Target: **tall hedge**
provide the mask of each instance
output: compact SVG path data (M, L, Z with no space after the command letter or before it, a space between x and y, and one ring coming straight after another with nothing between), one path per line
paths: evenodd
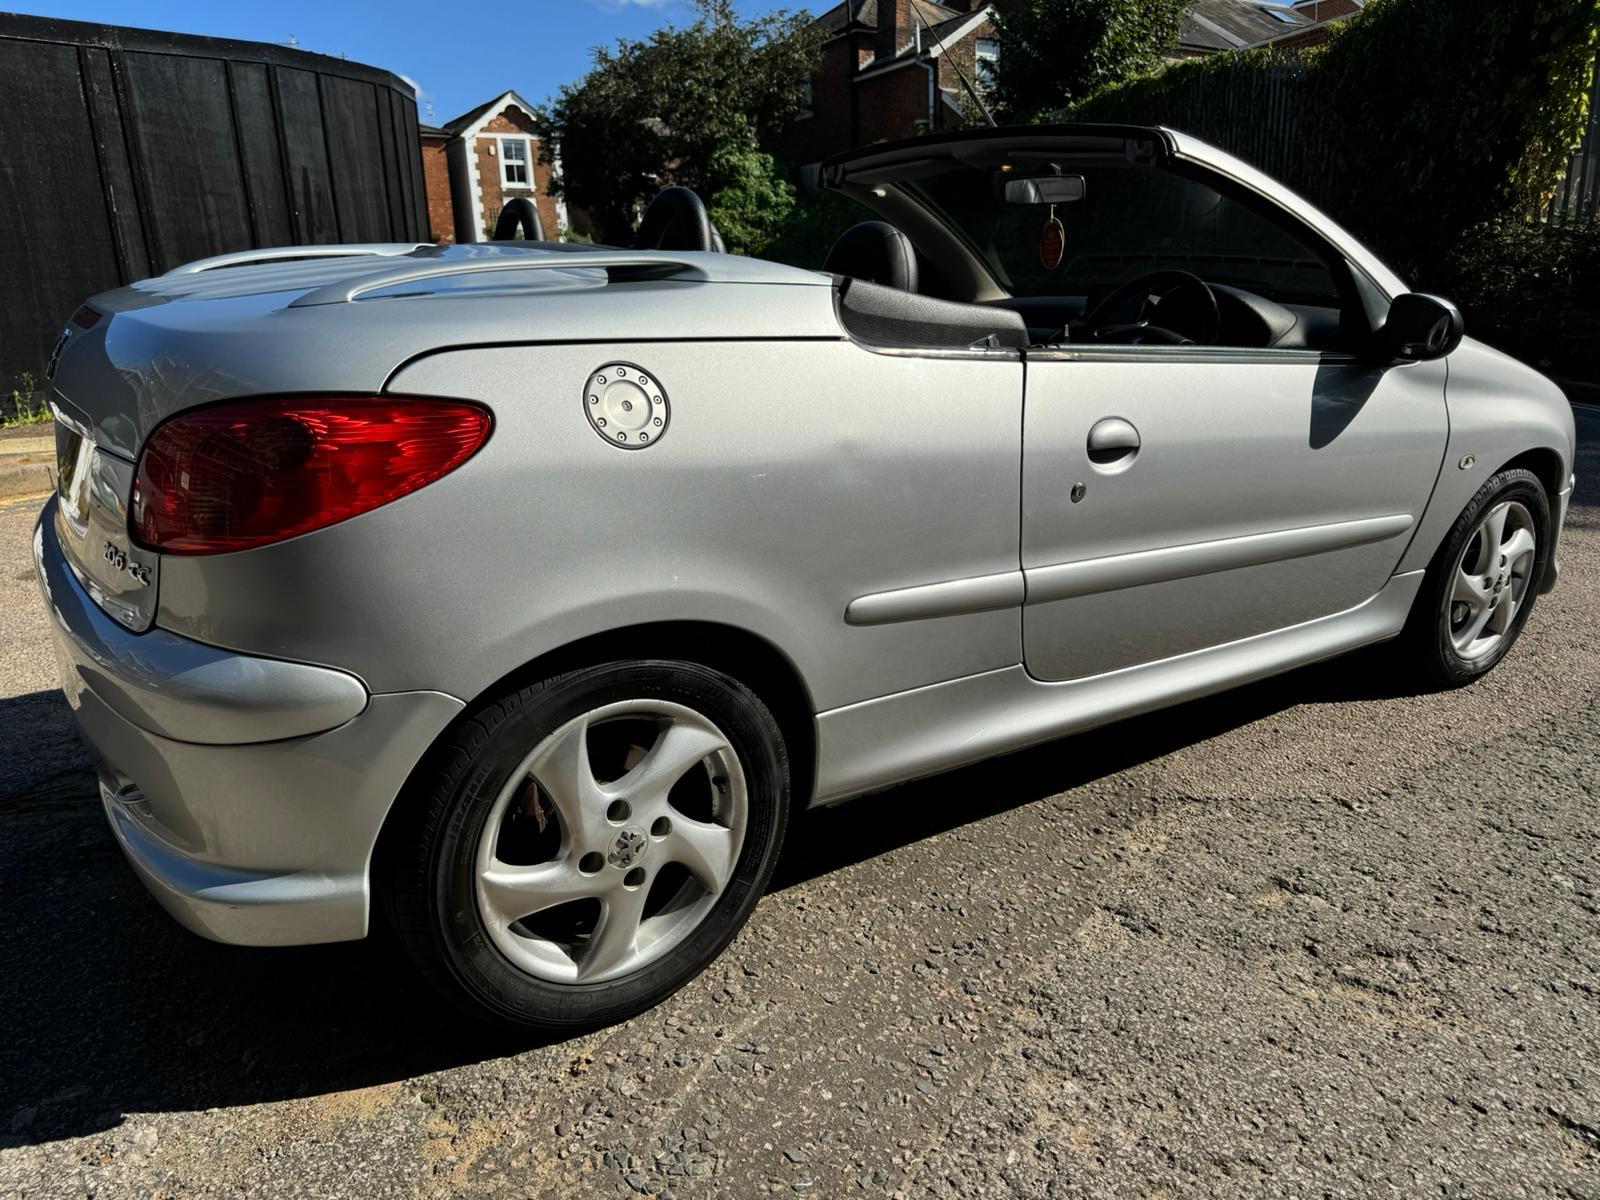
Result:
M1533 213L1547 200L1584 125L1600 21L1600 0L1371 0L1360 13L1334 27L1332 40L1292 63L1258 50L1186 62L1100 93L1072 109L1071 119L1169 123L1234 149L1266 129L1280 132L1279 161L1262 163L1320 204L1406 273L1426 279L1443 274L1454 246L1488 220Z
M1450 257L1447 276L1436 286L1463 306L1470 333L1557 377L1600 385L1600 222L1586 221L1563 226L1510 219L1487 224L1473 231Z

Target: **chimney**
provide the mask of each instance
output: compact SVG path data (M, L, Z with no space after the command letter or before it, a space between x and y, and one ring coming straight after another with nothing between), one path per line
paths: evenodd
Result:
M892 57L900 47L911 41L917 21L911 10L911 0L877 0L877 25L874 43L875 58L882 62Z

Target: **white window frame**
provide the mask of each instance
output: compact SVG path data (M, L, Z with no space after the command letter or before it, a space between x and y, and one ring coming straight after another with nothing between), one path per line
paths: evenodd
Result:
M988 91L993 89L999 60L999 46L996 38L976 38L974 46L974 81L980 90ZM992 52L986 55L979 49L986 46L992 48Z
M531 136L523 134L495 134L495 152L499 162L501 188L524 188L530 191L535 190L535 158L533 153ZM522 182L513 181L508 178L507 161L504 151L506 142L519 142L523 145L525 157L521 164L526 167L528 179Z

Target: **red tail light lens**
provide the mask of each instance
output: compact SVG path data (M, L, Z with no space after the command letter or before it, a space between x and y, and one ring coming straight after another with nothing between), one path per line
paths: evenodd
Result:
M130 512L130 533L141 544L164 553L205 554L242 550L290 538L369 511L435 481L468 459L487 439L491 426L490 413L476 405L450 399L384 397L277 397L228 402L181 414L160 425L148 438L139 459Z

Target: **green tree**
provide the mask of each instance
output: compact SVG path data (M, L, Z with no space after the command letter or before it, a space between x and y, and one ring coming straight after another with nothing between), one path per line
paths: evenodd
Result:
M753 209L764 198L788 211L793 195L759 144L778 129L799 104L803 78L815 67L819 41L806 15L782 10L744 21L735 16L732 0L696 0L696 17L688 26L667 26L641 41L622 39L613 47L596 49L592 70L579 82L563 87L539 114L548 158L557 167L552 189L593 218L601 239L621 243L631 234L639 206L662 187L675 184L694 188L736 233L722 228L731 248L748 249L758 244L772 225Z
M1153 69L1176 46L1184 0L1019 0L996 9L994 19L999 55L995 76L994 104L1006 121L1023 122L1042 120L1102 89Z
M743 139L727 142L713 152L708 168L711 184L710 217L732 253L760 255L786 223L795 205L795 189L784 176L773 157L760 149L752 134Z

